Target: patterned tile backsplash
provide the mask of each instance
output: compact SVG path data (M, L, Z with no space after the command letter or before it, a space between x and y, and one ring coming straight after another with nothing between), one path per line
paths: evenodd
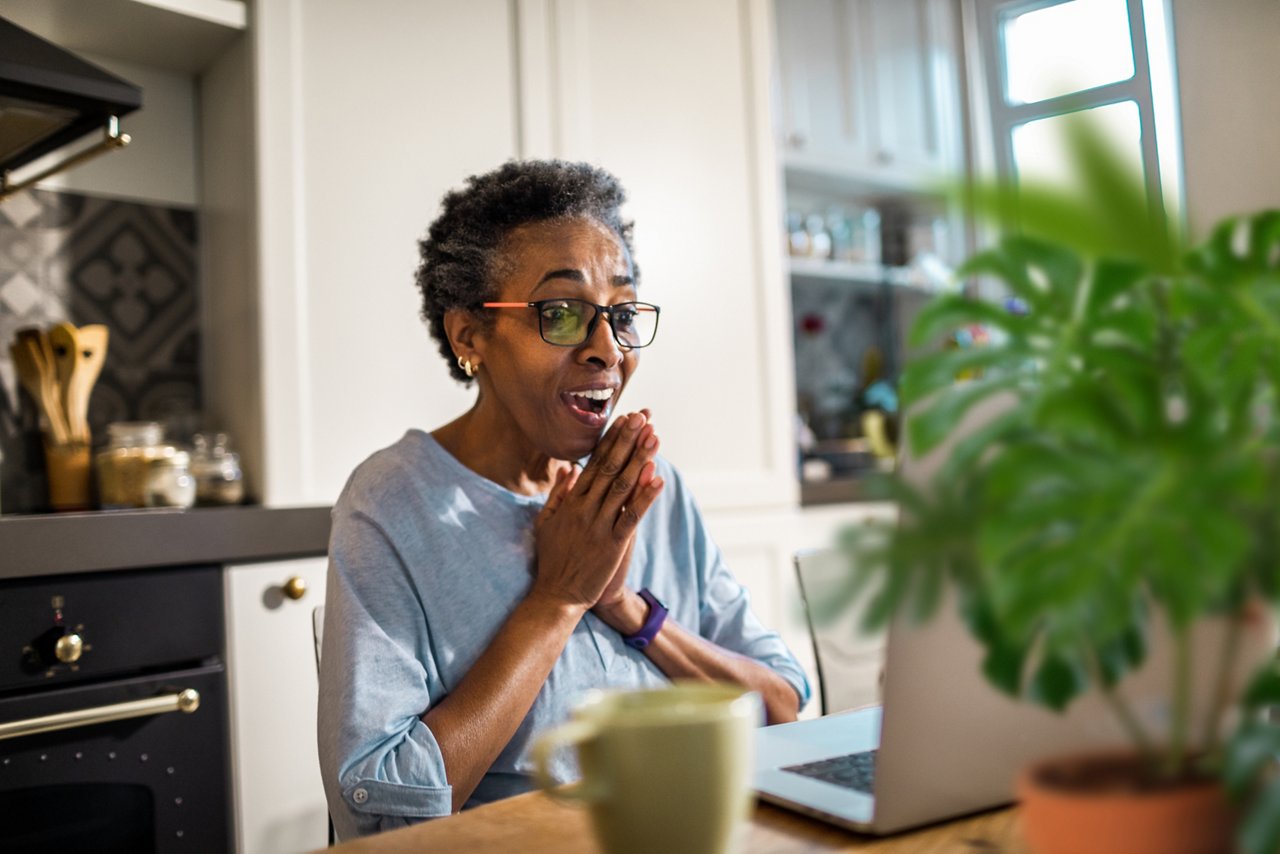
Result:
M0 202L0 454L0 508L4 513L36 511L45 505L43 452L33 403L20 388L8 348L19 328L67 321L78 326L97 322L110 328L108 356L91 398L89 418L96 445L105 440L105 425L113 421L155 420L177 425L190 424L201 404L196 214L193 210L133 203L70 193L32 190Z

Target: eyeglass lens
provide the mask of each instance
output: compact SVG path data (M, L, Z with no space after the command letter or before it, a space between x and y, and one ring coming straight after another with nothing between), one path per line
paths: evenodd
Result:
M540 306L539 315L542 337L551 344L574 346L585 341L598 309L594 304L582 300L564 299L544 302ZM651 343L655 337L658 318L657 308L649 304L632 302L609 306L607 311L608 319L619 344L628 348L644 347Z

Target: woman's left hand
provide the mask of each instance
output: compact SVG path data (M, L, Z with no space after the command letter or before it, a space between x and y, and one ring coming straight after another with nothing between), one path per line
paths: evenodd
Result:
M626 582L635 542L635 532L633 531L614 573L597 603L596 609L606 609L617 604L626 594ZM657 477L655 464L650 460L642 470L635 487L636 491L647 488ZM624 505L622 513L632 512ZM656 488L661 489L663 484L659 481Z
M635 531L632 535L611 579L596 605L596 609L607 609L618 604L624 598L626 591L625 586L635 542ZM642 469L628 501L652 483L656 477L656 464L649 460ZM652 425L650 409L645 408L640 411L647 423L642 430L640 441L644 441L651 435L655 443L652 451L655 455L660 442ZM621 513L632 513L628 505L624 504ZM660 482L656 486L659 490L664 485Z
M618 563L596 606L596 611L617 605L625 596L627 577L634 548L635 534L634 530ZM556 473L556 483L538 520L539 525L550 519L558 510L565 497L575 486L580 472L575 466L569 465L566 470ZM643 467L627 500L631 500L657 480L656 488L660 490L664 484L657 476L655 462L649 461ZM651 413L647 408L640 411L647 421L637 442L642 442L652 436L656 443L651 452L656 453L658 439L649 419ZM620 513L634 513L625 502Z

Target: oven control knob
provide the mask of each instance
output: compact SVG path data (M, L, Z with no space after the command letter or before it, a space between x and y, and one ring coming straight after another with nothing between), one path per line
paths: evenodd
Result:
M54 646L54 653L58 661L69 664L78 661L82 654L84 647L82 638L77 633L68 633L57 639Z

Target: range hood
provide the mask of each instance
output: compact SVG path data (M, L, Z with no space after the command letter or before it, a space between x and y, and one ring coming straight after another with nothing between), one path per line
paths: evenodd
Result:
M127 144L128 137L119 133L119 118L141 106L143 90L0 17L0 198L97 154ZM79 151L16 185L10 185L7 173L96 131L102 132L102 140L94 146Z

